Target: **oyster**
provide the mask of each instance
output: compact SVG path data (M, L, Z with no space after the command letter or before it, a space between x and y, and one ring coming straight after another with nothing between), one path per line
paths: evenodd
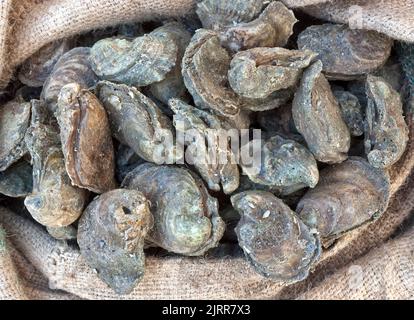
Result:
M225 225L218 213L218 205L217 200L209 195L200 178L193 174L187 169L164 165L158 166L150 163L146 163L139 166L127 175L122 184L123 187L140 191L146 196L151 203L151 211L154 217L154 227L146 239L150 244L161 247L171 252L191 256L197 256L202 255L211 248L216 247L224 232Z

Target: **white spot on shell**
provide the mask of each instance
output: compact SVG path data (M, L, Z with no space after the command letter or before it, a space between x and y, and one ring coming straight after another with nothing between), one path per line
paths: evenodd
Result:
M268 210L266 211L265 211L262 217L264 219L269 217L270 215L270 211Z

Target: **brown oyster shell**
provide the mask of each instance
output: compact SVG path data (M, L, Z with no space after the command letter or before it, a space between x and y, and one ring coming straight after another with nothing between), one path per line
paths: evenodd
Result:
M79 187L87 189L96 193L102 193L115 188L116 184L114 176L115 166L114 153L111 134L108 119L105 110L95 95L87 90L81 88L79 84L73 83L64 86L61 90L59 95L56 115L60 129L60 134L65 162L66 170L73 184Z
M347 153L350 146L350 134L347 126L343 120L340 108L331 90L329 83L322 74L322 63L316 60L304 73L299 88L295 95L292 105L292 113L295 125L306 141L309 149L318 161L329 163L334 163L341 162L347 158Z
M220 41L217 33L209 30L201 29L197 30L185 52L182 64L182 71L184 82L188 90L193 97L195 105L202 109L208 109L222 116L230 118L238 115L242 106L242 102L233 90L227 86L227 75L230 63L230 57L226 50L220 46Z
M85 190L72 186L70 179L65 170L64 158L61 147L59 134L57 128L48 121L44 111L35 110L38 108L46 108L42 103L32 104L32 123L25 135L25 141L32 159L33 167L33 190L31 194L26 197L24 202L26 207L34 219L44 226L51 227L61 227L69 225L78 219L81 214L85 204L87 195Z
M343 80L348 80L357 79L367 74L371 73L385 64L390 55L393 43L392 39L375 31L358 29L351 29L345 25L327 24L310 26L301 33L298 38L298 45L299 49L308 49L318 53L318 58L323 62L323 71L328 79Z
M372 167L365 159L358 157L351 157L343 163L331 166L322 170L320 176L320 180L317 186L313 189L308 191L298 204L296 211L303 222L312 228L316 228L324 240L329 243L330 241L339 237L345 233L362 225L370 222L378 218L386 209L388 205L390 194L390 187L389 176L386 171Z

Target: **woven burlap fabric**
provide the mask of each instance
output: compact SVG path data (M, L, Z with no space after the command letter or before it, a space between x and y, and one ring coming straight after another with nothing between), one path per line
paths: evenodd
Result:
M414 206L414 176L410 175L414 161L413 131L410 130L410 146L404 156L391 170L393 197L388 210L377 222L350 233L322 255L321 261L308 279L301 283L286 287L257 275L240 255L217 258L151 257L147 258L147 272L141 284L129 295L121 297L115 295L84 262L77 249L49 237L43 228L31 221L4 209L0 210L0 284L0 298L19 299L70 299L79 298L98 299L119 298L132 299L175 298L179 299L224 298L258 299L281 298L401 298L413 296L414 279L411 265L406 263L410 257L409 246L414 247L413 231L411 230L396 240L388 240L409 216ZM89 30L125 22L149 20L160 17L177 16L185 14L193 8L194 1L190 0L0 0L0 88L6 85L18 65L41 47L51 41ZM363 17L361 27L384 32L397 39L414 42L413 1L409 0L364 1L284 0L289 7L300 7L308 13L331 21L349 23L351 5L363 8L357 12ZM380 268L384 260L388 261L391 269ZM412 113L406 119L412 129ZM361 276L354 274L355 266ZM385 270L398 270L391 272Z
M373 249L370 253L363 257L338 270L315 287L299 296L300 299L414 299L414 252L413 248L414 242L414 229L413 227L402 236L394 240L390 241L381 247Z
M372 29L387 34L392 37L400 40L414 42L414 0L378 0L374 1L360 0L343 0L339 1L332 1L308 7L304 10L309 14L322 19L340 23L349 23L356 28Z

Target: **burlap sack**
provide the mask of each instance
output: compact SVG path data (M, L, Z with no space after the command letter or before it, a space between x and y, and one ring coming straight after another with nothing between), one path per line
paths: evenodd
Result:
M272 298L409 298L414 296L414 268L413 263L414 229L409 229L396 239L389 241L409 216L414 206L414 176L411 172L414 164L413 108L406 105L407 114L406 119L410 126L410 143L404 157L391 169L393 197L388 210L377 222L349 234L324 253L321 261L307 280L298 284L286 287L257 275L245 261L239 251L216 257L190 258L171 256L160 257L150 256L147 260L147 271L143 280L130 295L119 297L110 290L84 262L77 249L51 238L41 226L4 208L0 209L0 298L15 299L74 299L78 298L101 299L115 298L134 299L174 298L178 299L211 298L267 299ZM188 0L0 0L0 86L5 87L18 65L45 44L53 40L92 29L124 22L148 20L158 17L182 15L192 9L194 1ZM331 21L355 24L363 28L374 29L388 34L397 39L414 42L413 0L364 1L284 0L287 5L293 7L302 7L306 12Z

